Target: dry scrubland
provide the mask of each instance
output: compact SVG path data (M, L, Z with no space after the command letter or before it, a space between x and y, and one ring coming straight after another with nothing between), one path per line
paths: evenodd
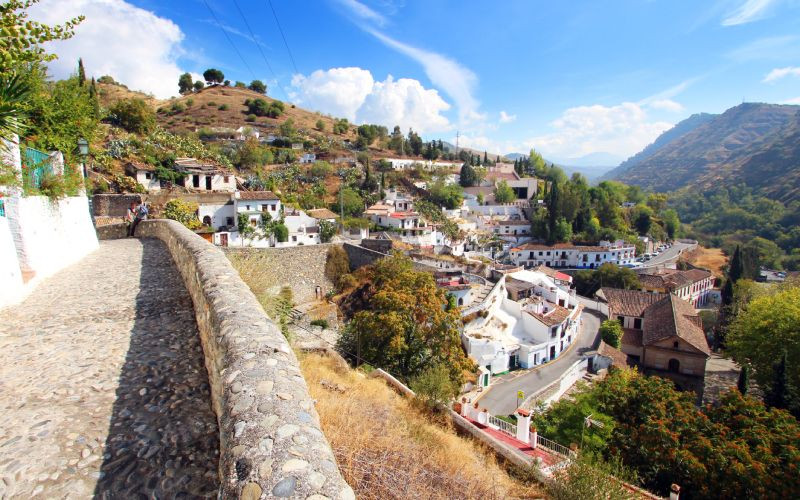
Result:
M699 246L694 250L687 253L684 257L686 261L695 266L707 269L715 275L713 276L721 278L724 277L724 270L727 265L727 258L719 248L707 248Z
M542 497L538 490L513 479L498 465L493 454L473 439L459 436L447 423L434 423L434 418L393 391L382 380L368 378L333 358L317 354L308 354L301 357L301 367L320 416L322 427L335 453L341 472L360 498L370 499L507 498L531 498Z

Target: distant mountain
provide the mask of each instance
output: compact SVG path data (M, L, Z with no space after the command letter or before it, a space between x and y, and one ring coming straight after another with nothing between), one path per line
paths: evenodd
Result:
M552 163L560 167L569 176L576 172L582 174L590 181L596 180L611 169L613 169L615 164L619 161L619 157L608 153L593 153L579 158L555 159L546 158L544 159L548 164ZM503 156L513 162L520 158L525 158L529 156L528 154L518 153L508 153Z
M579 157L564 157L566 158L556 157L552 157L556 164L565 165L576 167L589 167L596 168L599 166L605 166L609 169L623 161L624 157L610 153L604 152L595 152Z
M604 179L613 179L618 177L625 172L652 156L669 143L683 136L715 118L719 115L705 113L701 113L693 115L677 124L672 128L661 134L653 143L649 145L643 150L620 164L615 168L604 175Z
M504 155L504 157L513 162L514 161L518 160L520 158L528 157L529 155L528 154L518 153L509 153Z
M658 138L656 142L609 173L607 177L658 191L669 191L687 187L702 189L718 186L744 184L755 189L759 193L785 202L800 199L800 106L756 103L745 103L729 109L720 115L694 115Z

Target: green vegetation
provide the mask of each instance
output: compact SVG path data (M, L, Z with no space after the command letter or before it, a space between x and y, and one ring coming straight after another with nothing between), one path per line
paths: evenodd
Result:
M644 487L664 496L673 482L682 486L681 498L752 498L797 497L800 493L800 454L796 452L800 427L794 417L782 410L768 409L759 401L733 390L724 394L718 404L697 409L694 405L694 394L676 391L670 381L661 378L644 376L633 370L612 370L606 379L576 394L573 401L561 399L546 412L535 417L534 424L543 435L562 443L583 443L583 449L593 451L607 460L618 459L642 480ZM585 417L604 424L586 426Z
M340 348L347 353L360 353L361 357L372 365L380 367L405 381L409 381L431 366L444 365L448 371L450 380L460 385L463 380L463 370L471 368L471 363L461 347L458 329L460 318L457 310L446 310L447 299L444 290L438 289L431 273L414 271L411 259L400 254L379 260L369 274L368 289L364 291L366 307L355 314L340 338Z
M267 92L267 86L260 80L253 80L248 87L251 90L261 94L266 94Z
M343 276L347 275L350 271L349 259L345 250L339 246L331 246L328 250L326 258L325 269L325 275L337 288L341 289L340 282Z
M114 124L130 132L140 134L147 134L155 128L155 114L151 108L142 99L134 98L117 101L109 110L109 121Z
M335 119L333 126L333 133L339 135L346 134L348 131L350 126L348 121L345 117L341 119Z
M261 98L254 99L247 99L244 103L247 108L247 112L249 115L260 116L264 116L272 118L279 118L283 113L285 108L283 103L277 100L269 102Z
M450 372L447 367L441 364L436 364L427 368L417 375L411 378L409 386L416 395L416 400L420 402L430 410L436 411L446 407L448 402L452 400L459 393L459 385L451 379Z
M313 326L318 326L324 329L327 329L329 325L327 320L323 319L317 319L310 321L310 325Z
M642 288L637 275L632 269L618 266L612 263L604 263L599 268L592 270L581 270L576 272L574 276L574 281L577 293L586 297L593 297L596 291L603 287L636 290Z
M619 349L623 333L622 327L618 321L611 319L602 322L599 332L603 341L612 347Z
M208 85L221 84L224 80L224 73L220 70L213 68L211 68L204 71L203 76L205 81Z
M164 218L175 220L192 230L198 229L203 226L197 215L198 207L197 203L187 201L179 199L172 199L167 202L164 207L163 214Z
M183 95L192 92L193 88L193 79L190 73L185 73L180 75L178 83L179 89L179 93Z
M319 220L318 224L320 233L320 240L323 244L329 242L336 233L336 228L335 224L326 220Z
M323 120L319 119L316 122L315 127L317 131L323 132L325 129L325 124Z
M443 181L438 181L429 188L429 201L441 207L448 209L454 209L460 207L463 201L463 189L458 185L453 184L445 185Z
M515 193L505 180L501 180L496 186L494 191L495 201L499 204L504 204L513 202L516 198Z

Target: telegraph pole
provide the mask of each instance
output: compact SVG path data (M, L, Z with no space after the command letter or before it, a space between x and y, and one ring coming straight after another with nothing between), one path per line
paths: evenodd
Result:
M458 130L457 132L456 137L456 147L455 152L456 158L458 157L459 143L459 138L460 134Z

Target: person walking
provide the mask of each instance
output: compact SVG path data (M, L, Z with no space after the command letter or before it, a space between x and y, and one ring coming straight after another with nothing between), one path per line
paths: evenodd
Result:
M143 202L136 208L136 214L131 226L130 236L135 236L135 230L138 225L142 220L146 220L149 213L148 209L145 202Z

